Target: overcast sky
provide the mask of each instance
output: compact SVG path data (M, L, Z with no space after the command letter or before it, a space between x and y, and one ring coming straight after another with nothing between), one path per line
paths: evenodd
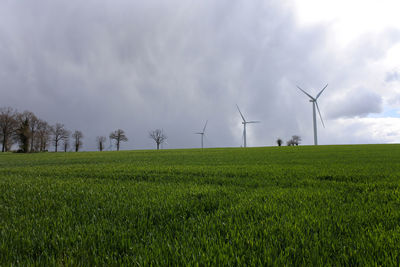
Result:
M326 128L318 121L319 144L391 143L400 141L400 10L399 0L217 0L34 0L2 0L0 6L0 106L12 106L20 111L28 110L52 124L60 121L70 130L81 130L84 134L84 150L96 149L95 136L108 136L112 130L125 129L129 142L122 144L121 149L146 149L156 147L148 137L148 130L162 128L169 138L163 148L187 148L200 146L200 136L195 135L208 119L205 147L241 146L242 141L242 123L235 104L239 105L246 119L263 121L248 126L248 146L272 146L278 137L286 141L294 134L301 135L304 144L313 144L312 106L307 97L297 89L297 84L314 96L328 83L330 84L318 100Z

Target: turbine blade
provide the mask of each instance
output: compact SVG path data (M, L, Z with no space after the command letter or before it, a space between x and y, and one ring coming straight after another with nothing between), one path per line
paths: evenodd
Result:
M197 133L193 133L196 134L204 134L200 132L195 132Z
M240 110L238 105L236 104L238 110L243 120L243 122L247 122L246 121L243 115Z
M315 100L314 97L313 97L301 88L298 86L297 87L300 91L301 89L301 91L312 99Z
M316 97L317 100L319 97L326 88L327 88L328 84L318 93L318 95Z
M208 121L208 119L205 124L203 129L203 133L205 133L206 128Z
M261 121L249 121L246 123L261 123Z
M317 102L315 102L319 115L323 126L325 129L325 126L321 115L319 107Z

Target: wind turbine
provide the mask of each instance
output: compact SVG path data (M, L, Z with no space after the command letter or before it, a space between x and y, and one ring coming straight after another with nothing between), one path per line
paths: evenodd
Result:
M301 88L298 86L296 87L300 90L310 98L310 100L309 101L313 103L313 119L314 137L314 145L318 145L317 134L316 114L316 110L315 109L317 108L323 127L325 128L324 124L320 111L317 100L326 88L329 85L327 84L317 95L315 98L313 97Z
M208 119L205 124L202 132L198 132L194 134L200 134L201 136L201 147L203 150L203 140L206 128L208 121Z
M252 123L260 123L260 121L246 121L243 115L240 110L238 105L236 105L241 117L242 117L243 122L242 120L242 123L244 128L243 129L244 144L244 148L246 148L247 145L246 140L246 125Z

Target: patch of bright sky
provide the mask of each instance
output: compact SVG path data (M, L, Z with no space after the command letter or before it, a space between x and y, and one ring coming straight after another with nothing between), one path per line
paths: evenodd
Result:
M400 4L400 0L292 0L294 1L299 24L305 26L320 23L324 23L331 27L335 37L335 41L340 45L345 45L352 41L363 34L373 32L379 32L386 28L400 28L400 15L399 17Z
M382 113L372 113L367 116L369 118L400 118L400 109L393 109L386 107L385 107Z

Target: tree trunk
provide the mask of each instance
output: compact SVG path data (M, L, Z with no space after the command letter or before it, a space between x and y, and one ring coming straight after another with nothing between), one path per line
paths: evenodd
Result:
M41 152L44 152L46 149L47 144L46 143L42 138L41 143L41 150L40 148Z
M2 152L7 152L5 151L6 149L6 136L4 133L3 139Z
M159 150L159 145L161 144L157 142L157 150Z
M30 152L33 152L34 148L34 135L35 131L31 131L31 141Z
M117 151L119 151L120 143L119 139L118 141L117 139Z

